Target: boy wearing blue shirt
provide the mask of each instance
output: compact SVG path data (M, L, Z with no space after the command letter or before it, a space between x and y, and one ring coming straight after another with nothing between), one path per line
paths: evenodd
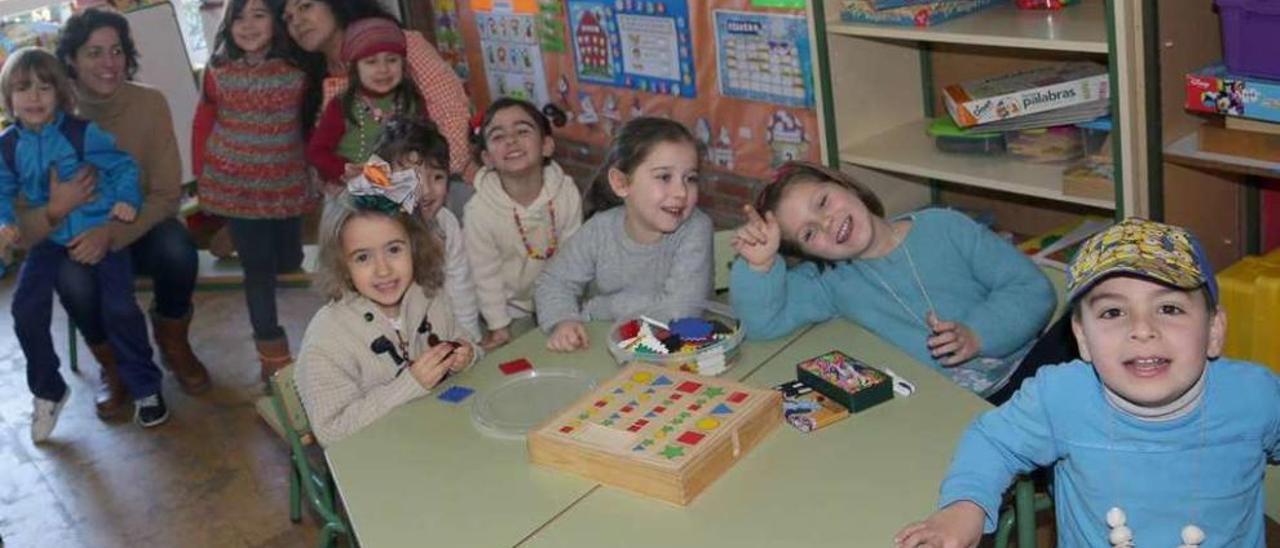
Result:
M974 547L983 533L994 531L1002 493L1016 475L1043 466L1054 466L1054 498L1059 546L1261 546L1265 543L1263 474L1268 463L1280 463L1280 376L1255 365L1219 357L1225 336L1226 317L1217 307L1217 286L1197 241L1183 228L1130 218L1085 242L1070 268L1067 281L1073 324L1083 360L1041 369L1008 403L979 417L964 434L941 490L940 509L924 521L908 525L894 538L898 546Z

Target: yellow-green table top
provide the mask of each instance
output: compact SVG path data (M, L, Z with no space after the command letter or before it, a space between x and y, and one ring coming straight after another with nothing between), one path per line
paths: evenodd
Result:
M602 381L614 375L619 369L605 347L609 322L590 323L591 348L566 355L545 350L545 336L536 329L495 351L436 391L456 383L478 391L458 406L438 401L434 394L402 406L365 429L329 447L326 456L359 542L366 547L435 545L440 546L513 546L596 487L594 482L529 465L524 441L499 440L480 434L471 423L471 404L480 394L505 380L497 365L523 356L537 368L570 368L585 372ZM803 331L776 341L743 343L736 366L724 375L735 380L749 374L801 335Z
M914 396L897 398L808 435L783 425L684 509L606 486L596 488L520 546L812 546L832 544L889 546L894 533L908 522L925 517L935 509L938 489L960 435L975 415L991 407L984 400L950 383L947 379L863 329L844 321L834 321L812 328L744 381L748 384L764 388L795 378L795 363L838 348L873 365L887 366L917 386Z

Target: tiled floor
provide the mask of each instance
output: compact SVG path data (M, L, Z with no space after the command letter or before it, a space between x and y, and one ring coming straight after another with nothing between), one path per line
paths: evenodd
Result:
M130 422L104 424L93 413L91 381L97 377L97 365L81 343L81 374L72 374L65 360L62 370L73 391L50 442L34 447L29 435L31 397L26 387L23 358L12 329L10 310L13 275L0 284L0 442L0 531L6 547L223 546L315 546L318 528L309 515L298 525L287 520L287 452L285 444L262 424L251 404L261 391L242 293L233 291L199 293L192 330L195 350L210 367L216 388L199 398L186 397L167 376L164 391L172 413L168 424L145 431ZM307 290L282 290L279 313L296 349L307 322L322 300ZM66 321L60 306L55 306L54 337L59 353L65 355Z

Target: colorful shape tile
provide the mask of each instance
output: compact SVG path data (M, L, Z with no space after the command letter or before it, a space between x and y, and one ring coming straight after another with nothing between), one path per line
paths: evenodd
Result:
M665 375L660 375L650 384L653 386L664 386L673 384L670 378Z
M713 430L720 426L720 421L717 419L709 417L705 417L705 418L698 420L696 424L697 428L704 430Z
M652 373L645 371L640 371L632 375L631 380L636 383L645 384L649 383L653 377Z
M618 388L617 388L611 393L616 394L622 394L626 392L620 387Z
M614 412L616 413L611 414L609 418L611 420L617 420L621 418L621 414Z
M675 388L678 391L692 394L698 391L703 385L699 383L691 381L685 381Z
M727 398L727 402L734 403L740 403L744 401L748 398L749 394L742 392L735 392Z
M678 437L676 439L677 442L683 443L691 446L695 445L705 437L705 434L690 431L686 431Z
M677 400L682 399L684 395L682 394L677 393L669 396L669 399L673 400Z
M573 431L575 429L571 426L567 426L567 425L560 428L559 431L561 433L567 434Z
M721 403L711 410L711 414L716 415L724 415L733 413L733 409L726 405Z
M633 450L635 452L642 452L646 450L646 446L642 444L634 447Z
M471 396L475 391L470 388L456 385L449 388L437 396L438 399L449 403L459 403Z
M520 372L533 369L531 362L524 358L518 358L518 359L500 364L499 368L504 375L511 375Z
M724 394L725 390L722 388L714 386L710 386L704 391L703 396L707 398L712 398L720 396Z
M626 405L619 410L623 413L631 413L634 409L635 408L631 405Z
M678 457L684 456L684 449L681 447L673 445L667 445L659 454L664 457L672 460Z
M652 412L656 414L660 414L666 411L667 409L664 405L660 405L653 408Z
M688 406L687 409L690 411L695 411L700 410L702 406L696 403Z
M601 408L605 407L608 403L607 401L603 400L598 400L592 405L597 408Z

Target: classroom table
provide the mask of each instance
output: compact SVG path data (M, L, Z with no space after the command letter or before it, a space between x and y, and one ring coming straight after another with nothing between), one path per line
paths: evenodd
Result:
M783 425L690 504L682 508L606 486L598 486L519 546L525 547L606 546L889 546L894 533L906 523L925 517L936 507L938 489L961 433L976 415L991 406L862 328L840 319L815 326L745 379L747 384L765 388L795 378L795 363L838 348L873 365L887 366L917 386L913 396L897 398L808 435Z
M594 322L588 325L592 346L587 350L562 355L545 350L545 336L535 329L487 355L474 366L441 386L437 392L455 384L473 388L478 392L460 405L447 404L430 395L396 409L370 426L328 447L325 454L359 544L366 547L435 545L440 546L513 546L595 488L595 482L529 465L524 442L495 439L477 432L471 422L471 403L486 390L505 380L497 365L517 358L526 357L536 368L569 368L586 372L601 382L613 376L619 369L604 345L610 323ZM802 334L804 330L775 341L743 343L735 367L724 375L736 379L751 373Z

